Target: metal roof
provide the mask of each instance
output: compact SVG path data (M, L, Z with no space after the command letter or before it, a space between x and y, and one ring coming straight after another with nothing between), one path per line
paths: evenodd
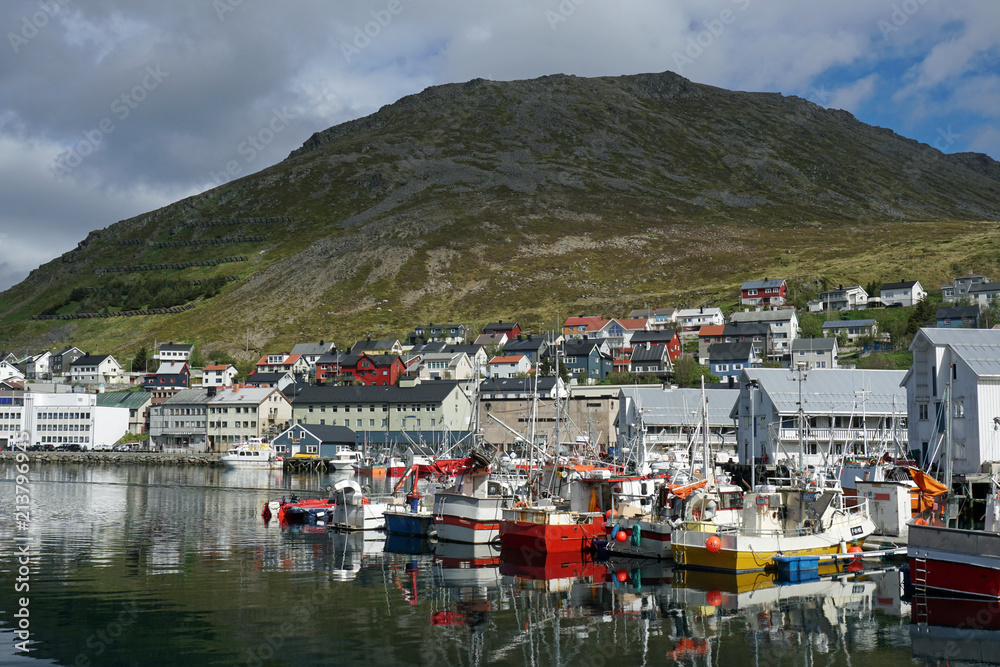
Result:
M737 311L732 313L729 321L735 323L748 322L790 321L794 317L798 317L793 309L775 309L771 310L749 311Z
M843 369L814 369L803 374L802 395L806 414L844 415L859 414L863 411L870 415L884 414L905 416L907 411L907 392L900 384L907 371ZM780 414L793 414L798 411L799 389L799 374L788 369L745 369L743 378L755 379Z
M96 404L102 407L119 407L140 410L151 401L152 397L149 392L138 392L124 391L122 392L110 392L98 394Z
M701 422L701 390L693 388L630 387L621 389L619 399L630 398L641 412L644 423L648 426L665 425L695 425ZM733 422L730 413L740 393L732 389L705 389L705 396L707 401L709 427L716 428L722 426L731 427Z
M875 319L857 319L855 320L842 320L828 321L823 323L821 328L826 329L831 329L855 327L870 327L877 324Z
M751 289L774 288L779 287L785 283L785 280L781 279L777 280L769 280L747 281L742 284L741 289Z

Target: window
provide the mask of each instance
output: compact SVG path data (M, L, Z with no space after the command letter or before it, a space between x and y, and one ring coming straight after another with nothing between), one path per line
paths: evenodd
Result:
M954 417L959 419L964 418L964 399L959 397L954 403Z
M919 404L918 407L918 419L922 421L928 420L928 404Z

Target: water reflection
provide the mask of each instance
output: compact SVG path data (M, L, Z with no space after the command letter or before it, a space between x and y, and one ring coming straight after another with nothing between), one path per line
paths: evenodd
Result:
M461 545L371 533L339 533L320 526L282 526L259 519L264 501L288 494L321 495L340 475L285 475L280 471L193 469L135 466L121 469L49 466L31 470L32 519L28 532L32 554L32 650L27 664L99 664L328 664L334 655L340 664L559 665L592 664L793 664L925 661L1000 661L1000 605L908 597L902 572L824 569L816 580L788 585L764 575L726 576L675 570L668 561L595 561L588 557L499 551L490 545ZM9 469L0 483L0 565L8 582L16 568L12 512L14 485ZM114 622L125 608L136 609L138 621L95 656L94 633ZM390 490L392 480L358 480L377 494ZM8 639L15 620L9 610L0 615L0 632ZM0 610L15 609L13 586L3 587ZM9 641L0 648L1 664L14 660Z

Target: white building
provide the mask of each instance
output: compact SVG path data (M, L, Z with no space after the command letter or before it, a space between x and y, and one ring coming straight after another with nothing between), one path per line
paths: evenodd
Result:
M183 344L168 343L160 345L158 352L152 357L162 362L176 362L189 363L194 346L189 344Z
M849 454L878 457L887 451L895 456L908 454L906 425L907 405L906 393L900 386L906 371L838 369L816 369L803 373L782 369L745 369L739 379L739 397L731 415L737 422L738 451L741 463L747 463L752 455L758 462L798 465L800 453L800 427L798 418L800 391L804 414L801 435L803 444L802 461L805 465L823 465L827 462L835 464L840 457Z
M629 448L643 440L648 450L656 447L669 448L688 445L697 433L703 420L702 414L701 389L673 388L665 389L661 386L638 386L621 388L618 404L618 415L619 445ZM709 432L709 443L714 451L732 451L736 442L731 411L738 394L734 389L706 389L705 393Z
M196 388L181 390L161 404L150 409L150 443L157 447L168 448L185 448L195 451L207 451L207 424L208 402L216 388Z
M26 433L30 445L59 445L75 444L84 449L106 448L118 441L129 430L129 409L122 407L105 407L97 405L97 395L85 393L49 393L25 392L22 405L0 405L0 438L13 443L21 433Z
M508 355L494 357L487 363L487 377L492 378L513 378L526 375L531 369L531 363L525 355Z
M881 285L879 297L884 306L912 306L916 304L927 297L927 293L918 281L902 281L895 283L888 283Z
M250 437L261 438L277 434L285 429L292 416L292 405L276 387L266 388L239 388L222 391L208 401L208 417L207 436L211 451L220 451L228 446L247 441Z
M808 312L828 312L866 309L869 296L866 290L859 285L845 287L840 285L838 289L822 292L819 299L808 302Z
M981 471L986 463L1000 461L1000 330L921 328L915 336L909 349L913 354L913 364L903 380L907 397L909 436L912 448L919 451L924 462L930 458L942 466L946 440L946 430L950 421L953 449L954 471L958 473L975 473ZM946 396L949 385L951 409L946 409Z
M204 367L202 373L202 386L205 387L211 386L216 387L230 387L234 385L238 372L236 368L231 364L213 364Z
M0 361L0 381L10 380L21 381L25 381L25 376L16 366L6 361Z
M51 359L52 355L49 351L45 351L30 357L26 360L25 374L27 378L34 379L47 379L51 378Z
M468 354L461 352L429 352L422 355L418 375L421 380L470 380L474 374L473 366Z
M110 355L87 355L79 358L70 365L70 382L79 384L96 385L110 385L124 381L125 376L119 363Z
M680 333L686 333L690 336L693 332L697 336L697 331L701 326L708 325L724 325L725 319L720 308L714 307L705 308L705 307L691 309L682 309L676 312L676 322Z

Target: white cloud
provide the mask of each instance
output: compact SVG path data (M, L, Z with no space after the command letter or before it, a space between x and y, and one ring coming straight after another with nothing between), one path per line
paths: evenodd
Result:
M827 106L830 108L843 109L851 112L855 112L862 102L869 98L874 91L879 78L878 74L872 74L863 78L848 86L833 91L830 102Z

